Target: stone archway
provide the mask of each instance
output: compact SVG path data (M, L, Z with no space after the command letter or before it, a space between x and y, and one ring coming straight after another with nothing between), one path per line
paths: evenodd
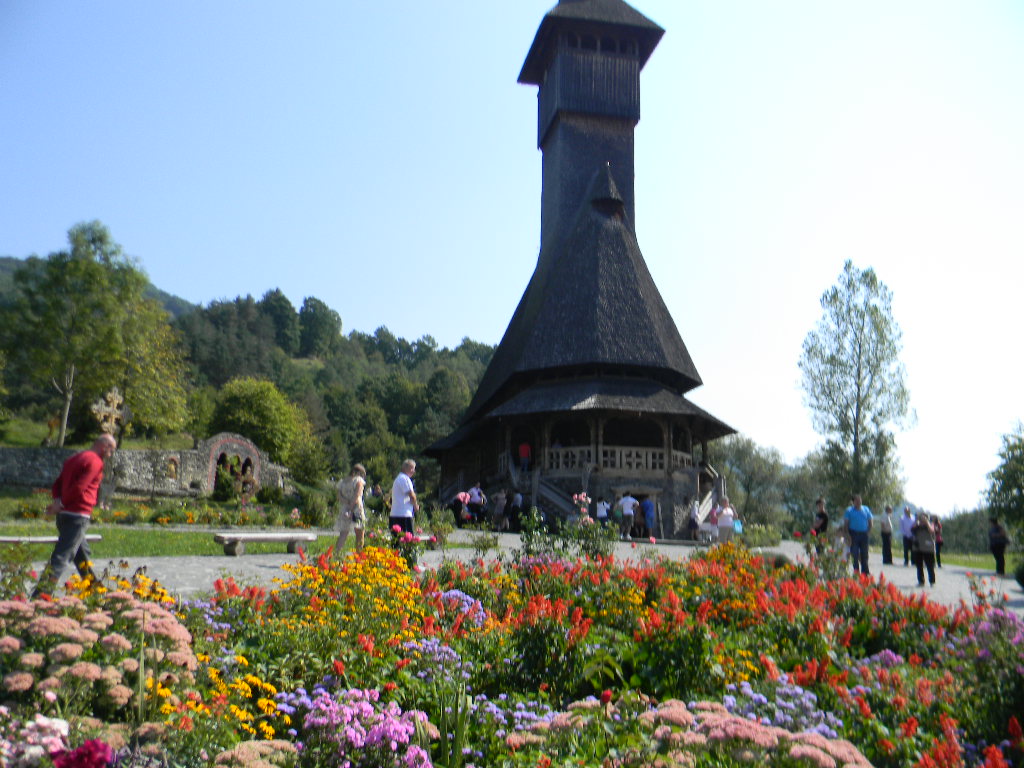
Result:
M204 442L203 446L206 459L206 484L205 491L210 492L215 488L218 466L230 464L235 467L235 472L250 474L255 487L260 487L264 461L258 447L244 436L228 433L221 433Z

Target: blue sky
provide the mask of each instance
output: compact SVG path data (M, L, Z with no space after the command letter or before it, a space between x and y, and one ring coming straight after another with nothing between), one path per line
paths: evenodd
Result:
M535 265L539 240L540 155L536 148L536 91L515 81L538 24L553 2L224 2L5 0L0 15L0 255L45 255L64 246L66 230L76 222L99 218L160 288L197 303L280 287L296 306L313 295L340 311L346 331L384 326L409 339L429 334L450 347L464 336L497 344ZM820 315L819 299L850 257L858 267L872 267L893 291L917 425L896 435L910 499L940 513L977 504L1003 435L1021 420L1018 294L1024 275L1024 6L1015 2L755 0L636 0L635 7L667 30L641 77L642 119L636 134L637 233L646 259L705 383L692 399L759 442L797 460L818 442L801 401L797 363L802 341Z

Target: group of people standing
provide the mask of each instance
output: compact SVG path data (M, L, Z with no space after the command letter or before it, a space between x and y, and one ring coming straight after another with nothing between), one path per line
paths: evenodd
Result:
M688 529L691 540L700 540L702 530L705 535L705 540L709 543L725 543L731 541L734 535L741 533L743 523L739 514L726 495L722 495L714 506L710 510L703 524L700 518L700 503L696 499L689 503L689 510Z
M473 487L456 495L449 505L455 517L456 524L460 526L467 523L489 523L494 531L508 531L517 525L522 510L523 496L518 490L500 488L490 499L482 490L481 483L477 482Z
M901 539L904 567L915 566L918 585L923 588L927 572L927 583L934 587L937 568L942 569L943 529L939 516L921 510L914 514L907 505L897 522L893 522L893 508L887 505L880 519L883 565L893 565L892 535L898 530ZM854 573L869 574L868 558L869 536L875 517L857 494L850 498L850 505L843 514L841 527L837 533L852 563ZM989 534L990 549L996 561L996 574L1005 575L1004 553L1008 539L1005 530L996 518L991 518ZM824 499L818 498L811 533L816 539L815 549L821 554L830 528Z
M365 530L367 518L364 503L366 484L366 468L358 463L353 465L350 474L339 482L337 487L338 511L335 526L338 536L334 551L337 556L344 549L349 533L354 531L356 549L361 550L365 543ZM420 510L412 479L417 467L415 460L406 459L392 485L389 524L390 529L396 526L402 531L412 533L415 514Z

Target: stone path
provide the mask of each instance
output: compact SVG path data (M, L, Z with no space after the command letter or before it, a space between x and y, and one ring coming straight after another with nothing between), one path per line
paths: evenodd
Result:
M280 568L282 564L297 561L298 555L280 554L247 554L239 557L221 556L167 557L142 558L130 561L132 568L145 565L149 576L158 580L173 594L188 598L211 590L215 579L230 575L239 583L271 585L274 579L288 576ZM896 565L882 566L880 552L871 551L869 567L873 576L884 578L908 594L926 593L931 600L947 605L956 605L962 600L971 601L968 577L969 569L951 565L938 570L936 587L917 588L914 566L904 567L900 558ZM675 559L685 559L699 549L688 543L652 543L632 543L620 542L614 547L617 559L638 561L647 558L663 556ZM991 571L978 571L976 575L987 577L988 584L1008 596L1008 607L1024 617L1024 591L1012 577L997 579ZM466 561L472 560L475 554L471 548L462 547L441 551L427 551L420 562L427 567L437 566L444 557ZM779 546L768 550L785 553L792 561L804 557L803 547L795 542L782 542ZM499 534L500 548L507 553L521 545L517 534ZM458 529L451 538L457 543L468 543L472 534Z

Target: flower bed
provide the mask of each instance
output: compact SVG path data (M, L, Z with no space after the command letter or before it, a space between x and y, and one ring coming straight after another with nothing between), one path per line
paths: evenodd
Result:
M145 578L112 586L78 583L75 594L52 601L0 600L0 751L0 762L34 766L81 748L90 761L105 759L101 744L120 751L120 765L147 765L147 751L178 765L431 766L834 766L997 766L1022 759L1020 726L1012 716L1024 710L1024 622L979 591L977 603L950 609L866 577L824 580L807 564L775 566L730 543L681 563L662 559L622 563L607 557L569 561L546 553L507 562L449 563L423 574L392 549L371 547L338 561L325 556L289 566L271 590L218 579L209 598L176 604ZM51 744L23 755L36 713L71 725L65 733L44 720Z

